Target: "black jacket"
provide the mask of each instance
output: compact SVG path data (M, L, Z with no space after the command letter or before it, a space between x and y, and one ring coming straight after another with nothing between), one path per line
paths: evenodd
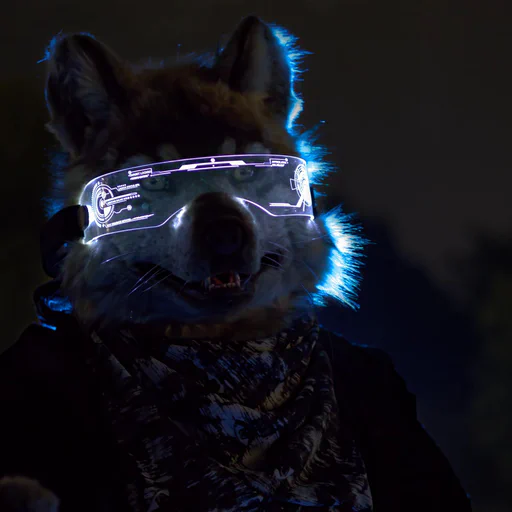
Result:
M66 302L56 295L57 285L51 282L36 292L36 305L43 325L30 325L14 345L0 356L0 476L17 474L36 478L61 498L61 512L114 512L126 510L116 445L111 441L108 425L103 422L100 406L99 392L85 368L86 349L76 324L66 307ZM331 355L338 401L349 417L358 443L366 464L376 512L465 512L471 510L470 502L445 457L417 420L415 397L407 391L405 383L395 370L389 357L380 350L351 344L342 338L322 330L320 341Z

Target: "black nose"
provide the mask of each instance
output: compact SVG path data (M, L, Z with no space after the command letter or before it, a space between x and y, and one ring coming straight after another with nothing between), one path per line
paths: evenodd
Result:
M219 218L209 224L205 230L205 240L212 254L227 256L232 255L240 251L244 245L245 241L245 233L240 220L230 217L225 218Z

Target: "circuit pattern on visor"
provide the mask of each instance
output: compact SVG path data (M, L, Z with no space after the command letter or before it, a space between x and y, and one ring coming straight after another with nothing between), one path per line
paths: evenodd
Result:
M88 208L90 221L85 233L85 242L91 242L101 237L127 231L161 227L178 214L193 200L203 193L216 191L228 193L251 208L257 208L271 216L301 216L313 218L313 202L306 162L301 158L283 155L250 155L245 154L199 158L153 163L106 173L90 181L84 188L80 198L80 204Z

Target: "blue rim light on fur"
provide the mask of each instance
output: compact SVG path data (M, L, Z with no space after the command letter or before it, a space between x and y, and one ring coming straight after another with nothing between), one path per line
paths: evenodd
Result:
M68 159L67 155L61 152L53 150L55 151L48 151L47 157L49 162L47 169L51 177L52 193L47 197L43 197L42 201L46 216L49 219L65 207L64 194L64 179L62 169L66 166Z
M62 30L53 37L45 50L45 55L36 63L39 64L50 60L55 51L57 45L64 35ZM97 39L93 35L87 32L80 32L76 35L81 35L89 37L93 39Z
M330 251L328 269L322 280L317 286L317 292L312 295L312 302L318 306L327 306L327 297L331 297L356 310L358 306L356 301L359 288L362 251L367 242L359 233L360 229L358 225L354 223L351 216L342 212L340 205L325 214L321 215L333 245ZM287 122L287 130L297 141L297 147L302 158L307 161L311 184L319 186L325 185L324 180L335 167L323 160L328 152L323 146L316 144L317 136L317 126L313 129L302 133L298 133L296 122L303 108L303 100L295 89L295 83L304 71L300 67L305 56L311 53L300 49L297 45L298 38L289 33L286 29L275 25L270 25L273 32L285 52L291 71L291 92L292 104ZM324 195L315 190L315 196Z
M313 296L313 302L319 306L326 306L325 296L330 296L355 309L359 307L356 301L359 288L362 250L367 242L359 233L361 228L356 224L352 223L349 215L342 213L340 205L322 216L334 246L330 250L328 270L322 280L317 286L318 293Z
M294 84L303 72L300 67L305 56L311 53L301 49L297 45L298 38L282 27L270 23L269 26L283 49L290 69L291 79L291 86L290 95L292 99L292 105L287 122L287 129L290 134L294 135L295 123L303 109L303 99L295 92Z

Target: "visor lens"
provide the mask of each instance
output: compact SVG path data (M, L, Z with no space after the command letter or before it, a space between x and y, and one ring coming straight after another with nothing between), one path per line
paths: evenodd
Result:
M88 207L91 221L85 232L85 241L89 242L101 237L127 231L160 227L177 215L188 204L201 194L208 192L225 192L244 202L249 208L257 208L271 216L302 216L313 217L312 195L305 161L297 157L274 155L245 155L219 156L157 163L112 172L94 179L85 186L80 199L80 204Z

